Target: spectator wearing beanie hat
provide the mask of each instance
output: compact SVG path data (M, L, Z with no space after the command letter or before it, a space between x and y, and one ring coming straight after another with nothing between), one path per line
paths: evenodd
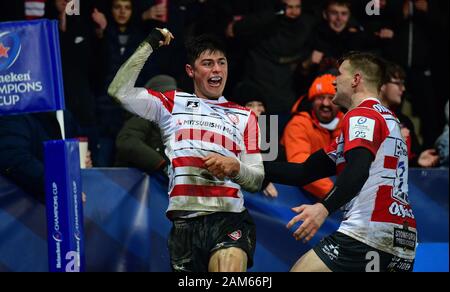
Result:
M258 88L250 83L243 82L238 84L235 88L233 92L233 99L239 104L249 109L253 110L257 117L267 112L266 102L262 94Z
M340 133L343 114L339 109L339 107L333 104L332 100L336 92L333 83L336 77L330 74L326 74L315 79L310 88L308 94L303 96L297 101L292 110L293 115L284 132L281 143L285 147L287 162L302 163L313 153L329 145ZM324 198L333 187L333 182L328 178L317 181L303 187L303 189L320 199Z

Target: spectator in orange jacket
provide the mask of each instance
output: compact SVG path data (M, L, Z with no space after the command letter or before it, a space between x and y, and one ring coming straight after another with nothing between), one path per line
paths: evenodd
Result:
M293 116L286 127L282 138L281 143L285 148L288 162L303 163L314 152L329 145L340 133L341 123L343 115L338 106L331 102L335 94L335 88L333 84L336 77L330 74L326 74L315 79L309 90L308 95L302 96L293 107ZM331 191L333 185L331 179L327 178L316 181L302 188L321 200Z

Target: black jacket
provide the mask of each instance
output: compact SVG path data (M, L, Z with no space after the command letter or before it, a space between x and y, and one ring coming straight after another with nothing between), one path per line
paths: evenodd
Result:
M296 97L293 84L294 80L293 70L298 62L310 53L306 45L315 24L315 19L307 14L303 14L297 19L293 21L283 16L277 16L273 11L269 11L246 17L235 25L237 38L247 38L252 37L253 42L250 47L245 68L244 80L256 86L264 93L264 97L267 103L267 113L288 113Z
M42 202L45 200L44 176L44 153L43 142L50 140L57 140L61 139L61 134L59 126L54 113L38 113L24 115L4 116L0 117L0 173L14 182L19 186ZM73 129L69 129L71 124L70 117L67 113L65 117L67 136L74 136L77 132Z

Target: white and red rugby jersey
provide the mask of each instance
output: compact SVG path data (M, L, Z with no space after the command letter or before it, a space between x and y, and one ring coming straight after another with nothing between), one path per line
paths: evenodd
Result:
M340 226L338 231L379 250L407 259L414 259L417 240L416 222L408 198L408 155L407 146L401 132L398 120L392 112L385 107L376 98L368 98L357 107L346 114L344 118L342 133L327 150L329 156L336 162L338 176L346 166L345 153L357 147L363 147L372 152L376 159L371 164L369 177L358 195L350 202L343 207L344 219Z
M255 114L249 110L236 104L229 102L223 97L216 100L208 100L199 98L195 95L174 91L163 93L136 88L128 94L123 103L128 110L137 114L144 118L154 121L159 124L166 149L166 154L172 163L169 169L169 206L167 211L170 218L171 211L178 211L193 212L199 214L206 212L232 212L239 213L245 210L241 186L229 179L221 180L211 175L205 168L202 158L213 153L236 158L241 162L244 155L259 154L259 127Z

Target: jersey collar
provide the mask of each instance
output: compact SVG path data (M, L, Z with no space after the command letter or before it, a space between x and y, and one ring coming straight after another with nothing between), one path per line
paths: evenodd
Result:
M372 97L370 97L365 99L356 107L371 107L376 104L380 104L380 103L379 99Z
M217 104L226 103L228 102L226 98L223 96L222 95L219 99L215 100L205 99L205 101L209 102L207 103Z

